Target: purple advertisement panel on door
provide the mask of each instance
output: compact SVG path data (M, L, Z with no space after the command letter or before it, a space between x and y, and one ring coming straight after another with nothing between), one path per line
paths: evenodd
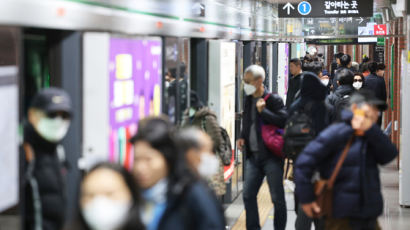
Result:
M132 166L132 147L128 142L129 138L137 132L137 124L139 120L149 115L159 115L161 106L161 79L162 75L161 50L161 41L153 39L147 40L112 38L110 42L109 77L110 81L109 88L109 103L110 137L110 160L114 162L118 162L128 168Z

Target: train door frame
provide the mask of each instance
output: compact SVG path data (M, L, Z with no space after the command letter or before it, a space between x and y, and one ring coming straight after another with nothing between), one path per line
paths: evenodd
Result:
M191 52L190 71L191 75L190 80L190 90L196 92L199 98L203 103L207 104L208 98L208 39L198 38L192 38L190 42L190 54Z
M162 70L163 75L162 79L163 79L162 101L163 99L162 108L162 113L169 116L169 108L168 110L169 103L165 103L168 101L166 95L167 95L166 82L167 66L167 40L174 39L176 40L177 48L176 47L177 53L176 52L177 58L175 62L177 67L176 68L176 79L175 112L175 119L170 117L171 121L176 125L180 126L183 122L184 115L184 111L181 111L181 95L180 88L181 62L180 55L183 51L185 56L185 52L184 48L185 46L184 42L187 41L188 43L187 48L188 48L186 60L190 62L190 63L185 63L186 67L185 65L187 87L186 92L186 108L190 108L191 75L191 42L191 38L185 37L170 37L162 37L163 53L163 66L162 64L163 72ZM181 117L176 115L181 114Z
M208 91L209 99L208 101L209 107L217 116L219 125L225 128L230 138L232 144L235 140L235 114L236 104L235 100L236 86L236 43L229 40L209 40L209 56L208 54L209 62L209 84ZM227 185L226 192L223 198L225 203L232 203L232 178L235 171L235 161L232 159L229 165L224 167L224 177L226 185ZM234 145L232 145L232 156L234 156Z
M62 40L60 49L61 53L61 88L65 90L70 95L72 103L73 116L70 127L66 137L63 141L62 144L66 153L66 159L70 167L67 173L67 216L68 216L67 220L74 218L74 213L77 208L78 192L80 184L81 173L77 165L78 160L82 157L82 146L83 134L82 130L83 126L82 122L83 106L82 81L83 77L82 54L82 32L77 32L71 33Z
M265 72L265 79L264 84L266 87L267 85L269 90L269 84L270 69L268 63L268 58L267 53L268 55L268 48L266 40L261 43L262 48L261 53L261 66L264 68Z
M270 44L272 45L271 46L270 49L272 49L272 57L271 62L272 66L271 73L271 92L277 94L278 92L278 43L274 42Z
M249 66L252 64L252 41L244 41L243 44L243 71ZM243 163L242 167L243 177L244 182L246 179L245 174L246 176L246 165L245 167L246 161L246 157L247 159L246 153L247 155L246 151L244 151L242 152L243 158ZM245 99L242 102L242 108L244 108ZM241 121L243 117L243 109L241 112ZM245 98L244 92L242 92L242 97Z
M234 41L236 46L235 53L236 51L235 60L236 64L235 85L235 126L234 141L240 137L241 123L243 107L242 81L243 69L243 42L239 41ZM226 185L230 187L230 190L227 190L227 194L224 198L224 202L229 203L236 199L240 194L243 188L243 171L242 164L244 164L244 160L243 155L239 150L236 145L236 140L232 145L234 148L234 172L228 184Z

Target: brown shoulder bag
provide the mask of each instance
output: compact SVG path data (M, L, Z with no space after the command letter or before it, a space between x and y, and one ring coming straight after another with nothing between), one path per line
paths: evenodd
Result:
M332 215L333 189L333 186L340 170L349 151L353 141L354 137L353 135L349 140L344 149L338 161L334 170L331 175L331 177L327 180L322 179L314 183L314 189L316 197L316 201L321 210L318 216L320 217L324 216L329 217L333 216Z

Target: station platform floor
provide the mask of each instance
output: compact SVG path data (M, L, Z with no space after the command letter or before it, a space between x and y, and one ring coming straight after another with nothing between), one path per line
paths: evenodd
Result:
M384 201L384 214L379 217L379 222L383 230L410 230L410 208L402 208L399 204L399 175L396 162L395 161L390 164L381 168L381 178ZM258 200L259 212L262 230L273 230L273 220L274 216L273 209L273 205L271 202L268 187L265 181L258 194ZM243 204L242 195L240 195L235 201L226 208L225 213L228 225L227 229L236 230L246 230L245 219L245 213ZM286 186L285 186L288 211L288 217L286 230L291 230L295 229L294 224L296 219L296 215L294 211L294 207L293 192Z

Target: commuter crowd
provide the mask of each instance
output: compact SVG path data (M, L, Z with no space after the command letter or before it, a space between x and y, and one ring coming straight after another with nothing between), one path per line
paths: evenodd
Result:
M361 229L365 230L380 229L377 219L383 212L383 201L378 167L392 161L398 155L397 150L381 127L383 111L387 108L384 75L385 64L364 60L362 64L353 63L349 54L337 53L329 71L323 64L323 55L308 55L290 60L290 74L286 99L268 91L265 83L265 71L261 66L251 65L245 69L243 77L244 106L241 129L236 145L245 155L243 199L246 213L246 229L251 230L261 229L258 211L257 195L266 177L274 210L273 226L275 230L284 230L287 224L294 224L297 230L311 229L312 223L316 229ZM65 221L66 196L64 186L64 177L68 169L59 147L70 126L72 107L69 96L62 89L50 88L41 91L33 98L24 127L22 195L23 228L33 230L85 229L102 230L227 229L221 198L227 192L224 177L224 166L231 164L233 146L227 133L219 124L217 116L193 91L190 96L190 107L185 106L184 120L181 126L176 127L168 117L150 117L139 120L137 133L128 141L132 144L134 153L133 165L130 171L115 163L100 162L85 172L81 182L75 219ZM284 184L284 180L294 183L295 210L297 218L295 223L288 223Z

